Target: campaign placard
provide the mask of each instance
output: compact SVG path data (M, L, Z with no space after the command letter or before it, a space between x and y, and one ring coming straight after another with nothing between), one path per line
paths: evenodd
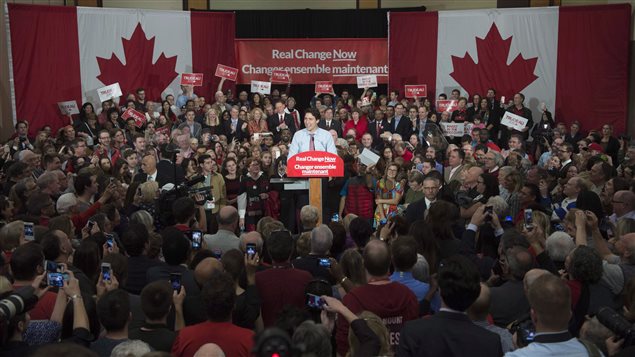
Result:
M281 83L289 83L290 79L289 72L285 70L274 70L273 72L272 70L271 80L272 82Z
M222 78L224 78L231 81L236 81L238 74L238 70L239 69L228 66L222 64L218 64L215 72L215 76Z
M142 113L134 109L130 108L129 108L121 115L122 119L126 120L129 118L133 118L135 121L135 126L139 127L140 128L145 124L147 119L146 118L145 114Z
M77 102L74 100L70 101L66 101L57 103L61 113L64 115L69 115L78 114L80 113L78 107Z
M201 73L182 73L181 76L181 85L203 86L203 74Z
M364 76L358 76L357 78L357 82L358 88L362 89L369 88L373 88L378 86L377 77L376 75L366 75Z
M333 82L331 81L318 81L316 82L315 83L315 93L332 93L333 91Z
M458 108L458 100L437 100L436 103L436 111L440 113L446 111L451 113L452 112Z
M120 97L122 96L122 92L119 83L116 83L100 88L97 90L99 98L102 103L106 101L110 100L116 97Z
M506 112L501 120L501 124L506 126L509 128L520 131L521 130L525 128L528 121L528 119L512 113L510 112Z
M427 85L423 84L424 85L405 85L405 97L408 98L417 98L426 97L427 95Z
M461 137L464 135L465 131L465 124L463 123L445 122L441 122L440 124L445 136L454 137Z
M251 80L251 92L253 93L270 94L271 92L271 82L257 81L253 80L252 82Z

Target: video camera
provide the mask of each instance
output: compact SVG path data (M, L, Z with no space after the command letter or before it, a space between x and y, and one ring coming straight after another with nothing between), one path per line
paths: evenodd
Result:
M205 176L195 176L195 177L176 186L169 190L162 191L159 197L158 203L159 221L165 226L175 225L174 218L172 212L172 208L174 201L181 197L187 197L192 196L197 193L201 192L205 188L193 189L192 186L205 181ZM211 187L206 187L208 194ZM200 205L200 202L196 203Z
M598 321L616 335L620 339L625 339L622 348L633 346L635 341L635 330L634 325L629 322L625 317L619 314L611 308L607 307L601 307L596 315Z

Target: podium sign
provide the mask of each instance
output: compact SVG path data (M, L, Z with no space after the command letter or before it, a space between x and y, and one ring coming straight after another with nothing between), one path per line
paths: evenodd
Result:
M306 152L299 153L289 159L287 163L287 176L290 177L313 178L344 177L344 164L342 158L337 155L323 151L308 151Z

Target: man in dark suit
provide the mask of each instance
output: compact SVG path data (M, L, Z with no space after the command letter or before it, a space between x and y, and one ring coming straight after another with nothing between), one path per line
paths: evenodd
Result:
M227 137L227 141L230 142L235 138L236 140L241 141L245 138L249 137L249 134L247 130L247 123L238 117L239 112L237 107L233 107L230 111L230 119L223 122L223 128L224 132Z
M425 211L429 209L430 205L436 201L441 185L441 173L436 174L430 174L424 179L422 187L424 198L411 203L407 207L405 214L408 225L418 220L423 220L425 215Z
M291 114L285 112L285 104L280 101L275 104L275 110L274 114L270 116L267 120L269 130L273 133L274 137L274 141L277 142L280 140L280 133L282 129L288 128L293 136L296 130L293 118Z
M395 116L392 122L392 133L396 133L401 135L403 141L408 141L410 135L412 131L412 122L408 117L404 115L405 111L404 105L400 103L395 106Z
M561 178L565 178L569 169L573 164L572 157L574 153L574 146L568 142L564 142L560 147L559 152L555 153L559 158L561 162L561 167L559 171L559 175Z
M328 131L333 130L337 131L338 137L342 137L342 123L338 120L334 120L334 113L332 108L327 108L324 113L324 117L318 123L318 127Z
M174 174L174 168L169 160L161 160L166 162L161 164L160 167L157 163L156 158L152 152L148 152L143 157L141 166L142 172L138 173L134 178L133 181L140 182L157 181L159 188L163 187L166 183L172 183L176 185ZM178 171L177 176L178 178Z
M381 146L383 146L383 142L380 136L384 131L391 131L390 125L385 118L383 112L379 109L375 111L374 120L368 122L368 131L373 138L373 148L377 149Z
M468 356L472 355L487 356L502 356L502 349L499 336L476 325L469 319L465 312L480 295L480 278L477 267L467 257L456 255L443 261L438 271L438 280L442 302L442 307L439 313L429 317L407 322L401 331L397 356Z

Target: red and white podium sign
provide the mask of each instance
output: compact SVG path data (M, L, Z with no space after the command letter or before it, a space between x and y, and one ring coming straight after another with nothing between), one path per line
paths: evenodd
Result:
M332 177L344 177L344 164L342 158L337 155L323 151L308 151L306 152L299 153L289 159L287 163L287 177L311 178Z
M458 100L437 100L436 103L436 111L440 113L446 111L451 113L452 112L457 109L458 109Z
M217 77L224 78L231 81L236 81L238 74L238 69L221 64L218 64L215 72L215 76Z
M424 85L405 85L405 97L408 98L419 98L426 97L427 95L427 85L423 84Z
M181 85L203 86L203 74L201 73L182 73L181 76Z

